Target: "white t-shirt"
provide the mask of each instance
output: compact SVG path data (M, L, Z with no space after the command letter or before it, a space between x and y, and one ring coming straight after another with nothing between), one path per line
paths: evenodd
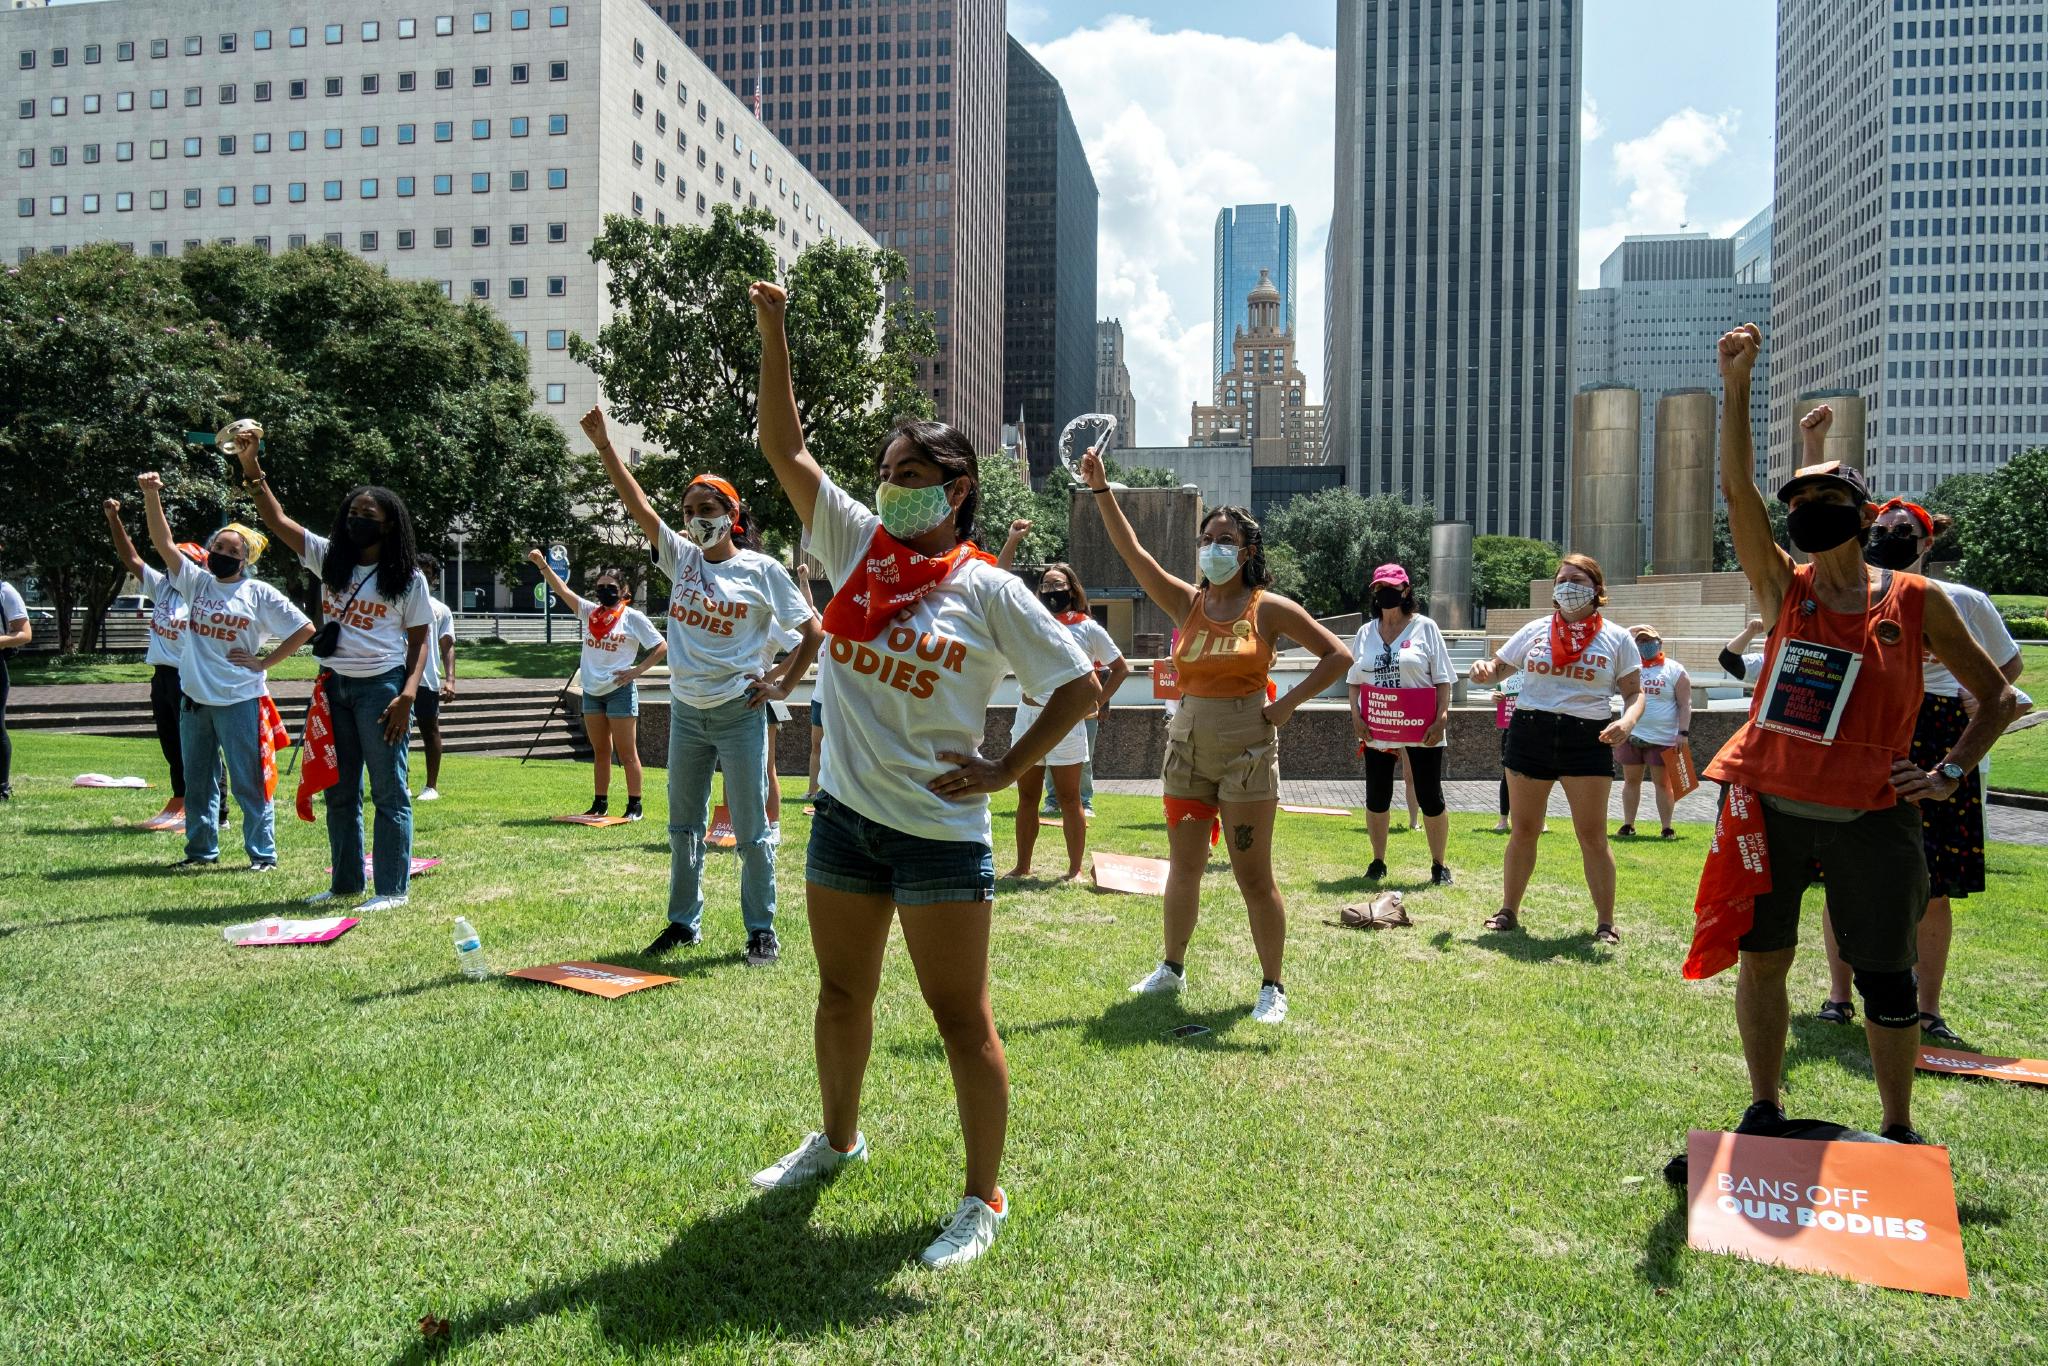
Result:
M6 631L14 622L25 620L28 614L24 600L14 586L4 581L0 581L0 632Z
M405 666L409 627L431 627L433 618L430 591L424 578L417 570L395 604L383 596L376 581L377 565L356 566L349 587L338 592L322 582L322 620L342 620L336 652L319 663L341 675L359 678L375 677ZM318 578L329 550L329 541L309 531L305 535L301 563ZM429 631L428 651L435 647Z
M1661 664L1641 667L1641 687L1646 699L1643 713L1633 733L1633 742L1641 748L1667 748L1677 743L1680 699L1691 685L1689 676L1683 664L1667 656Z
M870 643L829 635L821 661L827 710L819 786L855 812L904 833L935 840L992 843L987 796L954 802L930 792L925 784L956 765L937 757L940 751L978 754L990 699L1007 671L1013 671L1024 694L1042 699L1091 669L1089 658L1020 579L990 563L970 558ZM858 569L881 521L827 478L820 487L811 525L811 549L832 581L844 584Z
M1121 652L1108 632L1100 623L1090 617L1078 622L1058 623L1068 631L1077 647L1088 660L1095 671L1102 672L1112 661L1122 658ZM1025 696L1022 704L1040 710L1044 699Z
M1619 679L1641 672L1640 655L1633 638L1625 628L1606 621L1574 664L1552 668L1550 644L1551 617L1545 616L1525 624L1498 651L1499 658L1522 669L1527 675L1518 699L1518 709L1559 713L1604 722L1612 716L1610 700L1616 692Z
M1456 677L1440 627L1424 614L1414 614L1391 643L1382 638L1378 623L1368 617L1354 637L1353 662L1346 679L1348 684L1389 689L1420 689L1455 683ZM1392 751L1404 747L1394 741L1368 740L1372 749ZM1448 746L1448 725L1437 746Z
M419 687L421 691L440 691L442 687L441 662L441 641L454 639L453 612L447 604L429 596L431 619L427 644L427 658L423 665Z
M182 693L204 706L226 706L258 698L267 692L266 674L228 661L228 653L238 648L254 655L262 653L265 639L282 640L309 624L303 613L275 586L246 576L229 585L181 556L170 572L172 584L189 605L188 627L179 670Z
M743 694L759 667L772 627L795 628L810 617L812 611L787 570L776 560L758 551L739 549L726 561L709 562L693 542L662 524L656 564L673 582L667 611L668 665L673 698L698 709L711 708Z
M581 641L580 662L584 694L591 696L604 696L616 691L620 684L617 675L633 667L640 648L651 648L661 643L663 637L645 614L630 606L625 607L602 639L593 639L590 627L591 617L600 605L591 599L583 599L577 609Z
M176 668L182 666L189 615L184 599L168 576L145 563L141 577L141 586L153 603L146 664Z
M2018 647L1995 605L1987 595L1971 587L1937 580L1929 581L1949 598L1977 642L1991 658L1994 664L2002 667L2018 653ZM1923 689L1926 693L1946 697L1959 697L1964 690L1951 672L1933 653L1923 648Z
M765 673L774 666L781 655L796 648L802 639L801 632L776 625L768 632L760 662L760 671Z

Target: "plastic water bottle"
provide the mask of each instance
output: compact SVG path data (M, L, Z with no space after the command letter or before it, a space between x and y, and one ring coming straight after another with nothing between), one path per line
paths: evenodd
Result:
M246 939L273 939L281 937L284 922L281 918L273 916L260 921L225 927L222 931L224 941L233 944Z
M484 980L491 975L482 950L478 933L464 917L456 917L453 938L460 969L464 975L472 980Z

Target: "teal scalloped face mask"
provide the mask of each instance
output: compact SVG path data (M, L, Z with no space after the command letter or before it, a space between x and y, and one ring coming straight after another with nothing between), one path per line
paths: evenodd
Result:
M901 541L914 539L932 530L952 515L954 510L947 496L948 483L912 488L883 482L876 487L875 505L884 527L890 535Z

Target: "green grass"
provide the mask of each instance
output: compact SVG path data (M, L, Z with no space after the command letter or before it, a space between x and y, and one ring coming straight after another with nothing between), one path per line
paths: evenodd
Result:
M1991 594L1992 601L2005 615L2048 616L2048 596L2025 594Z
M564 679L577 667L578 654L572 632L567 633L569 644L464 642L457 645L457 681L466 678ZM147 682L152 673L139 654L87 655L63 656L47 653L19 654L9 663L16 686ZM272 671L271 677L284 680L312 680L319 664L309 650L302 650Z
M824 1191L760 1198L744 1179L817 1124L809 1019L816 980L800 903L805 820L790 803L781 869L785 961L771 972L740 964L734 861L714 856L705 948L677 959L680 984L610 1003L547 987L455 977L449 917L469 915L499 967L577 957L630 963L661 922L667 857L656 773L650 823L595 832L539 823L586 802L585 769L451 758L441 804L418 808L419 852L449 860L417 885L413 902L320 949L232 950L216 932L323 884L324 834L283 814L281 873L171 876L176 839L133 832L164 794L70 790L77 771L159 773L153 744L31 733L17 738L15 803L0 807L0 1267L0 1361L421 1360L420 1316L451 1320L450 1361L1469 1360L2021 1361L2048 1351L2048 1094L2023 1086L1923 1080L1917 1118L1954 1158L1974 1297L1960 1302L1879 1290L1687 1251L1682 1203L1658 1175L1689 1127L1731 1125L1746 1098L1728 975L1697 986L1678 977L1704 832L1620 846L1622 949L1597 951L1568 835L1546 839L1522 936L1486 936L1478 921L1498 904L1500 844L1483 816L1453 818L1454 889L1429 891L1421 836L1397 835L1389 858L1418 926L1371 936L1327 925L1364 887L1362 821L1282 815L1280 874L1290 899L1292 1020L1271 1032L1244 1021L1258 974L1229 874L1212 871L1184 1004L1125 994L1157 954L1158 902L1041 885L1002 894L993 949L994 1000L1013 1066L1009 1228L984 1262L937 1277L908 1264L958 1194L960 1152L948 1075L899 941L888 954L864 1119L875 1161ZM1993 890L1961 911L1950 1016L1984 1050L2041 1055L2048 1014L2038 915L2048 896L2048 850L1993 847ZM1860 1033L1812 1023L1823 971L1812 950L1797 968L1790 1108L1867 1126L1879 1118ZM1164 853L1156 800L1102 797L1095 842L1112 851ZM1190 1017L1216 1029L1201 1043L1170 1042L1166 1029Z

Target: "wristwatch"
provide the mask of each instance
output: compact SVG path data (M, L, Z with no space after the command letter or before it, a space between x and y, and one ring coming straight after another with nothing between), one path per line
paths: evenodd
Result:
M1960 786L1967 774L1967 770L1952 762L1943 762L1935 771Z

